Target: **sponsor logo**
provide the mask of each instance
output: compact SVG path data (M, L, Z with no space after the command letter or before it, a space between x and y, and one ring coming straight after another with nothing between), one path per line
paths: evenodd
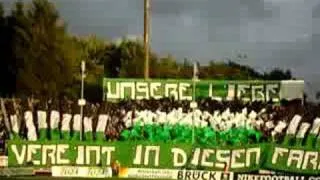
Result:
M85 167L67 166L53 166L52 169L52 176L55 177L77 177L96 178L101 178L112 177L112 172L111 168L92 167Z
M128 178L149 179L167 179L188 180L233 180L233 173L226 173L213 171L209 171L187 170L181 170L161 169L157 169L137 168L121 168L118 177L123 178Z
M305 176L287 175L270 175L252 174L237 174L236 179L237 180L320 180L320 176L316 177L317 176Z
M8 157L6 156L0 156L0 167L8 167Z
M227 173L212 171L207 171L189 170L180 170L179 172L178 170L178 175L176 179L181 180L233 180L233 174L231 173Z
M178 170L162 169L157 169L139 168L120 168L120 171L118 177L123 178L130 178L149 179L176 179Z

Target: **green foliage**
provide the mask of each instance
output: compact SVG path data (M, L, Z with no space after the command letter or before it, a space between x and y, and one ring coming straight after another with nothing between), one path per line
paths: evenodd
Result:
M78 97L80 90L81 77L80 68L81 61L84 60L86 63L86 69L85 88L84 95L91 101L97 101L101 100L102 94L101 80L103 76L103 67L104 55L108 44L94 35L91 35L86 37L75 37L71 36L72 41L74 45L77 50L77 55L75 60L77 69L73 74L74 78L73 86L78 88L73 91L74 97Z
M64 25L59 17L58 12L52 4L45 0L35 0L27 8L20 3L16 3L16 7L12 12L12 18L15 19L14 32L14 38L13 51L16 61L16 81L17 93L24 94L38 94L44 96L55 96L65 91L66 87L73 81L74 53L73 46L66 34Z
M265 77L263 78L271 80L276 80L291 79L292 77L291 71L287 70L285 72L282 70L278 68L277 68L273 70L269 73L264 74Z
M158 63L157 73L157 77L166 78L179 78L180 70L182 69L174 58L173 56L169 55L166 57L160 58L159 62Z
M116 43L111 43L105 55L104 60L105 76L108 77L137 78L143 78L144 62L144 57L143 46L140 41L136 41L124 39L120 42ZM276 69L268 73L261 74L248 66L244 66L230 60L229 62L210 61L208 65L204 66L199 65L199 79L213 79L236 80L275 80L292 79L290 71L284 71ZM192 78L193 72L193 67L192 62L185 58L183 62L181 63L175 59L171 54L163 57L158 58L153 52L152 55L150 59L150 77L155 78L169 79L182 78Z
M79 50L79 57L78 61L84 60L88 63L98 64L99 65L103 64L103 60L104 54L108 45L106 42L99 38L94 35L88 35L90 36L82 37L78 37L76 36L71 38L76 45Z
M143 70L144 64L144 53L143 46L142 42L128 39L124 38L116 42L110 44L106 50L104 60L105 75L108 77L123 77L142 78L143 76L144 68ZM156 77L157 62L157 58L155 54L151 52L150 55L150 77Z

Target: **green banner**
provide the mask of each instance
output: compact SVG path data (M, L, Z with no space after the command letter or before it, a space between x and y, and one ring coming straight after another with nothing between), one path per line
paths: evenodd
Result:
M272 145L268 145L268 152L266 149L265 154L267 154L267 158L265 163L263 163L263 167L276 171L281 171L285 172L312 175L320 175L320 152L317 148L300 147L288 146Z
M111 163L117 160L123 167L146 168L184 169L187 168L201 170L222 170L230 163L230 170L237 172L245 172L258 170L260 166L262 145L258 145L243 147L194 147L189 144L175 144L161 143L153 144L142 142L125 142L97 143L71 142L42 142L8 141L8 161L9 167L23 167L30 166L49 167L53 165L97 166L110 166Z
M104 78L103 83L103 100L112 101L123 99L148 99L152 98L157 99L168 97L173 97L177 100L193 100L193 80L159 80L155 79L151 80L133 79L114 79ZM218 100L232 100L236 98L246 101L269 101L278 102L281 98L281 81L224 81L203 80L195 82L195 99L204 98L210 98Z
M49 142L8 141L8 163L9 167L50 167L54 165L89 166L100 166L104 167L109 166L116 161L120 162L121 167L132 168L178 169L208 170L215 171L222 171L226 167L233 172L249 172L256 171L260 169L266 169L274 171L281 171L287 173L296 173L310 175L315 175L320 174L320 160L319 151L315 148L276 145L271 143L267 144L260 144L237 147L207 147L193 146L189 144L181 144L159 143L154 144L145 142L111 142L107 143L71 142L64 141Z

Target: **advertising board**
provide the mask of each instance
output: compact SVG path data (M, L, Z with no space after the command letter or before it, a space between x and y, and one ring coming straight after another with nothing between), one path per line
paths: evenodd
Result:
M120 172L118 177L123 178L127 178L148 179L165 179L186 180L233 180L233 173L226 173L219 171L212 171L192 170L188 170L184 169L178 170L168 169L164 169L132 168L121 168Z
M6 156L0 156L0 168L3 167L1 168L5 167L8 167L8 157Z
M272 175L262 174L235 174L235 180L320 180L320 176L305 176L301 175L283 174Z

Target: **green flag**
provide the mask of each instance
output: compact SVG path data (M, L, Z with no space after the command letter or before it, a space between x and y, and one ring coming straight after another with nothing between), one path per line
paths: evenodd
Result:
M309 133L307 137L306 144L306 146L310 147L314 147L316 143L317 137L318 133L319 135L320 125L320 118L316 118L313 122L313 124ZM318 142L317 143L318 145ZM320 142L319 143L320 145Z

